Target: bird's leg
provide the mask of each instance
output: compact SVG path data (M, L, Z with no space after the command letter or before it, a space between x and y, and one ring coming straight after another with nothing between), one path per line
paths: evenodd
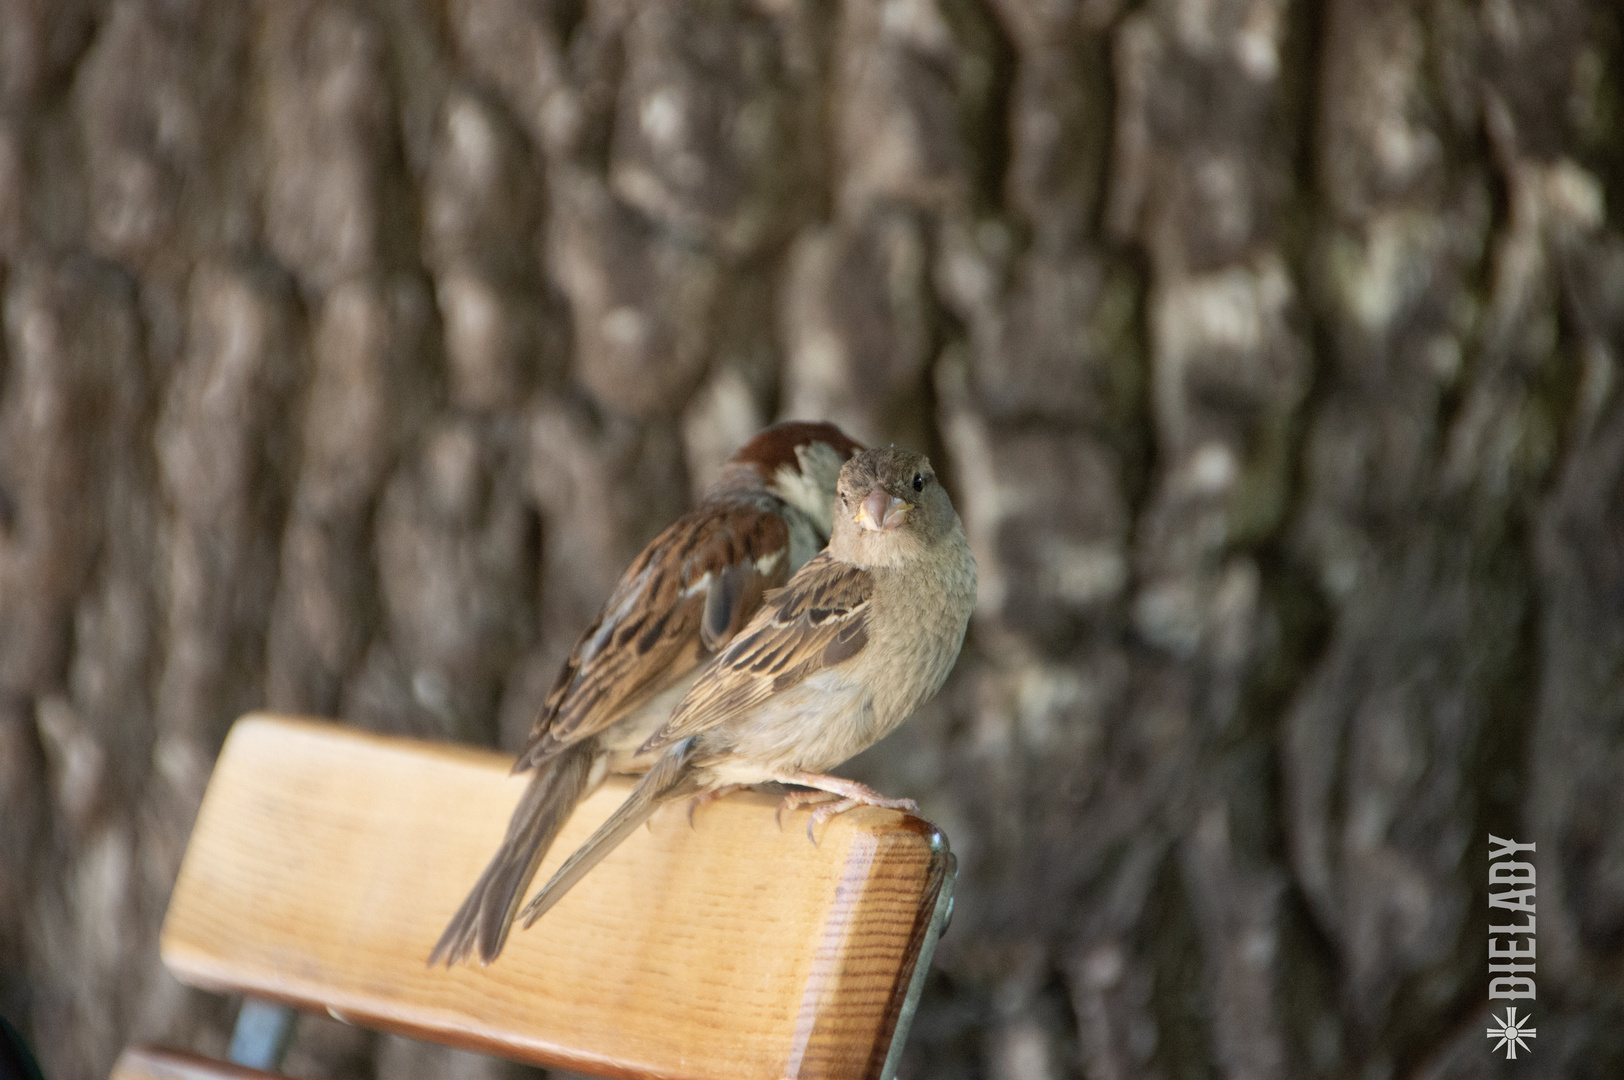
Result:
M700 807L723 797L747 785L729 784L701 792L690 799L687 814L690 828L694 827L694 813Z
M791 772L773 776L774 780L780 783L816 789L820 793L824 793L852 802L853 806L860 804L904 811L917 814L918 806L914 800L905 798L889 798L858 782L835 776L804 772ZM819 800L802 798L813 792L795 792L789 794L785 799L798 799L797 805Z
M775 816L780 828L782 828L782 813L786 810L793 810L803 806L828 802L841 798L837 795L826 791L813 789L792 791L785 794L779 806Z
M814 811L808 824L808 835L816 843L812 828L859 805L868 805L918 814L918 805L914 800L905 798L895 799L886 797L858 782L828 775L803 772L795 772L774 776L778 782L816 789L812 791L788 793L780 805L780 816L784 809L820 803Z

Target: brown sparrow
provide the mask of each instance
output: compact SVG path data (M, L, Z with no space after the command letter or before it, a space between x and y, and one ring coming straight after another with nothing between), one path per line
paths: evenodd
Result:
M858 783L824 774L886 735L940 688L957 658L974 602L977 571L959 518L925 456L895 447L858 452L840 471L830 544L780 588L700 677L641 751L663 751L617 811L566 861L521 914L529 926L661 804L688 796L704 802L739 787L771 781L814 789L786 795L781 810L820 802L807 829L859 804L917 811L912 800L886 798Z
M843 463L860 447L831 424L791 422L768 428L736 451L696 508L654 537L623 575L594 623L582 634L539 712L513 771L533 770L532 778L511 818L505 838L431 953L429 963L456 963L477 947L487 965L500 953L521 897L564 821L609 771L638 771L648 763L640 746L657 730L706 664L760 608L766 591L779 585L823 547L831 531L835 482Z

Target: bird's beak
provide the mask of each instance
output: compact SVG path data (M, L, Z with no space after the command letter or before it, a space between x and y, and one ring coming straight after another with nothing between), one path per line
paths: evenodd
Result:
M891 495L882 488L876 487L860 503L854 518L858 525L869 531L888 531L900 525L911 508L910 504Z

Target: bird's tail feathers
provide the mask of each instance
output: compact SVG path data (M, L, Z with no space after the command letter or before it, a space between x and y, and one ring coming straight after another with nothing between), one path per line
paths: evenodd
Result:
M489 964L501 953L524 893L558 833L588 789L598 748L595 738L571 746L538 765L509 822L503 842L448 925L427 960L430 966L444 962L448 967L468 957L477 946L482 964Z
M586 874L651 816L661 804L696 793L698 788L688 762L691 738L675 745L659 758L622 804L564 863L521 913L522 925L527 928L559 901Z

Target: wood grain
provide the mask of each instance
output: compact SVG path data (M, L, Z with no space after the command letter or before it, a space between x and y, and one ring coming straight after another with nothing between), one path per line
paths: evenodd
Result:
M109 1080L283 1080L274 1074L229 1063L217 1061L183 1051L145 1045L126 1048L114 1064Z
M684 804L663 809L529 931L515 930L499 960L489 967L429 968L424 961L446 921L496 845L525 781L507 775L512 760L489 752L375 736L314 721L256 715L239 720L221 753L177 881L162 937L163 959L179 978L194 985L273 998L359 1023L542 1064L610 1075L688 1078L877 1077L945 868L946 846L931 825L900 813L864 808L837 817L809 843L804 810L775 823L776 798L743 792L699 809L690 828ZM613 780L579 807L539 873L542 881L622 800L629 785Z

